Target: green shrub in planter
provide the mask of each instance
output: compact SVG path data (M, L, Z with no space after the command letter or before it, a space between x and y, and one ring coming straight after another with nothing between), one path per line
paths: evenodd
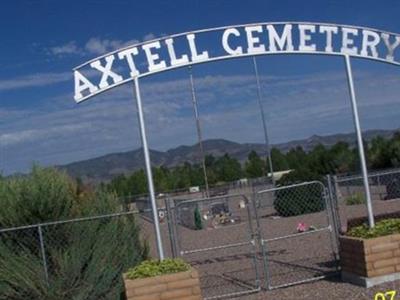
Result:
M392 218L394 219L389 219L383 220L376 222L375 227L371 228L366 224L354 227L349 230L346 235L353 237L363 238L367 239L394 234L400 234L400 219L396 218Z
M132 268L127 271L126 275L128 279L134 279L152 277L162 275L175 273L187 271L190 269L190 265L185 262L181 259L166 259L161 261L157 260L148 260L144 261L136 267Z
M313 184L278 190L275 193L274 207L280 216L286 217L318 212L324 209L325 204L323 199L322 194L321 188Z

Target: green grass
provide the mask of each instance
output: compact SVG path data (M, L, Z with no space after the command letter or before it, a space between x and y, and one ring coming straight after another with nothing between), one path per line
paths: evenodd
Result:
M126 275L128 279L133 279L153 277L166 274L170 274L175 273L187 271L190 269L190 265L185 262L181 259L166 259L162 261L156 260L148 260L144 261L136 267L132 268L127 271Z
M366 239L400 233L400 219L396 218L387 219L380 221L376 223L374 228L370 229L367 224L365 224L355 227L351 228L347 233L348 236L362 238Z
M365 203L365 198L362 193L356 193L352 195L346 198L345 197L345 201L346 205L356 205Z

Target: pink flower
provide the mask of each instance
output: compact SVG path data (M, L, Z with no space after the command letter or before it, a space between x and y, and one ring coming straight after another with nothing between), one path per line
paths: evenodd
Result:
M307 231L307 227L305 223L300 222L299 224L298 222L297 228L297 232L303 232Z

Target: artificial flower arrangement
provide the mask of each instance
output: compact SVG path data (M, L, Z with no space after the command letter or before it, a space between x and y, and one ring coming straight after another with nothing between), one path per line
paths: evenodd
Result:
M303 232L316 230L316 227L312 225L308 226L303 222L299 222L296 229L298 233L303 233Z

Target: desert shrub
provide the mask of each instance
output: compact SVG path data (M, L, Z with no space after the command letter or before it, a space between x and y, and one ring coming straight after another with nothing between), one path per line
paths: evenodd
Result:
M365 198L362 193L355 193L345 198L345 204L348 205L356 205L365 203Z
M132 279L152 277L167 274L182 272L190 270L190 265L185 262L181 259L166 259L161 261L157 260L148 260L143 262L137 266L131 269L129 269L126 275L128 279Z
M324 209L324 203L321 189L319 186L312 184L290 188L277 190L275 193L274 206L275 209L281 217L282 216L287 217L317 212Z
M48 273L48 281L45 276L37 228L0 233L0 299L15 300L25 299L38 300L63 300L118 299L123 291L122 273L132 266L136 265L147 257L146 249L139 237L139 229L133 214L116 217L46 226L42 227ZM54 169L44 169L35 167L30 175L18 178L0 180L0 223L2 227L26 225L30 223L41 223L47 221L105 214L121 211L121 205L115 195L102 191L96 191L82 195L77 193L75 183L65 174Z
M354 237L363 238L367 239L377 237L400 233L400 219L396 218L388 219L377 221L374 228L369 228L368 224L363 224L359 226L354 227L349 230L346 235Z
M199 230L203 229L203 227L201 215L200 210L198 206L197 205L194 211L194 220L195 230Z
M30 175L9 179L0 179L0 228L26 225L55 220L61 220L73 216L73 207L76 201L76 196L74 183L66 174L55 169L43 169L39 167L34 167Z

